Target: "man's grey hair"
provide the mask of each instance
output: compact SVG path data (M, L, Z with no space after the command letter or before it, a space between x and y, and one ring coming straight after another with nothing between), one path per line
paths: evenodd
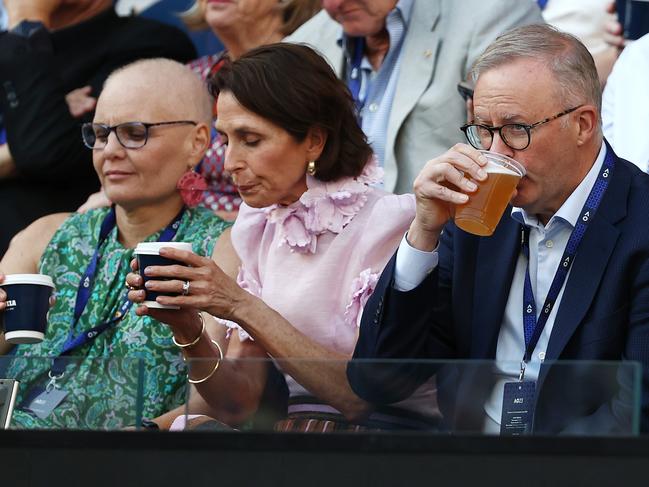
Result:
M558 97L567 109L583 104L592 104L597 108L598 118L601 111L602 89L593 58L584 45L575 37L543 23L515 28L498 37L475 62L471 71L472 80L477 81L481 73L518 60L529 59L544 63L554 75L558 86Z

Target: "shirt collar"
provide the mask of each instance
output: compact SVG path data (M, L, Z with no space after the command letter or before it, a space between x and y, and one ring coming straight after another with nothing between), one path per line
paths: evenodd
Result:
M602 143L600 150L596 159L590 170L581 182L559 209L552 217L548 223L548 228L556 220L562 220L574 228L576 224L582 209L595 183L606 154L606 145ZM527 226L539 226L540 224L536 215L530 215L524 209L517 207L513 207L510 215L517 221Z
M390 11L386 19L386 24L388 23L388 19L392 16L398 16L406 27L407 28L410 22L414 0L399 0L394 9ZM348 36L341 30L336 43L343 48L345 55L351 55L350 50L354 44L348 41L352 36Z

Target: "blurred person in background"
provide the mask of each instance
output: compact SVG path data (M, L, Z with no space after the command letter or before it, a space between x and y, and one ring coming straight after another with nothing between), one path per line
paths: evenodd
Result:
M613 38L609 32L617 30L617 16L615 12L615 2L610 0L572 0L568 2L564 0L537 0L542 9L543 17L547 23L561 30L572 34L582 41L593 57L603 87L620 52L617 42L621 39L611 42Z
M649 125L649 34L633 42L624 49L614 66L603 93L602 118L604 134L614 149L620 156L634 163L647 173L649 169L649 138L646 133Z
M0 111L4 115L7 143L0 146L0 205L5 211L0 229L0 255L4 254L11 238L20 230L39 217L50 213L75 210L100 185L92 169L91 158L78 136L79 123L91 119L94 101L79 120L73 116L66 101L66 94L78 88L86 87L87 94L97 97L106 77L116 68L138 59L150 57L167 57L186 62L195 56L194 48L184 34L175 28L140 18L120 18L114 12L111 0L4 0L9 22L9 32L0 33Z

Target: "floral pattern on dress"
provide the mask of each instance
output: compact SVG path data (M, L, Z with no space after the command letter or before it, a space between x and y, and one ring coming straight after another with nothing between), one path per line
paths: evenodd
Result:
M24 428L114 429L134 424L139 409L144 417L155 417L183 403L186 395L187 371L178 348L173 345L169 327L147 316L137 317L133 306L117 326L103 333L90 343L75 351L59 383L68 396L43 420L17 407L11 427ZM72 325L77 288L95 250L100 226L109 209L100 209L70 216L57 231L41 258L39 272L50 275L55 282L57 301L49 313L46 337L41 344L17 346L7 374L22 381L17 406L32 387L46 385L52 358L60 352ZM74 329L75 334L104 322L118 310L124 300L126 289L124 284L134 250L125 248L117 241L115 228L104 243L92 293L86 307ZM194 252L209 257L219 236L230 225L203 208L186 210L174 240L192 242ZM159 233L149 237L146 241L156 241Z

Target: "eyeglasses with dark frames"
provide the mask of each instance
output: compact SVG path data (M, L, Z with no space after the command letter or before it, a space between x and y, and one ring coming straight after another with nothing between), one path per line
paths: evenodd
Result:
M106 147L109 135L114 131L118 141L124 148L131 149L138 149L142 147L147 143L149 135L149 130L151 127L168 125L189 124L196 126L197 122L185 120L179 121L171 121L154 123L134 122L127 122L111 126L105 124L91 123L84 123L82 126L82 136L84 144L89 148L95 150L100 150Z
M499 133L500 137L507 146L514 150L524 150L531 144L531 130L539 126L550 122L576 110L584 106L583 104L564 111L535 123L531 124L512 123L503 125L498 127L492 127L481 124L466 124L460 128L464 133L469 143L475 148L479 150L489 150L493 142L493 136L495 132Z

